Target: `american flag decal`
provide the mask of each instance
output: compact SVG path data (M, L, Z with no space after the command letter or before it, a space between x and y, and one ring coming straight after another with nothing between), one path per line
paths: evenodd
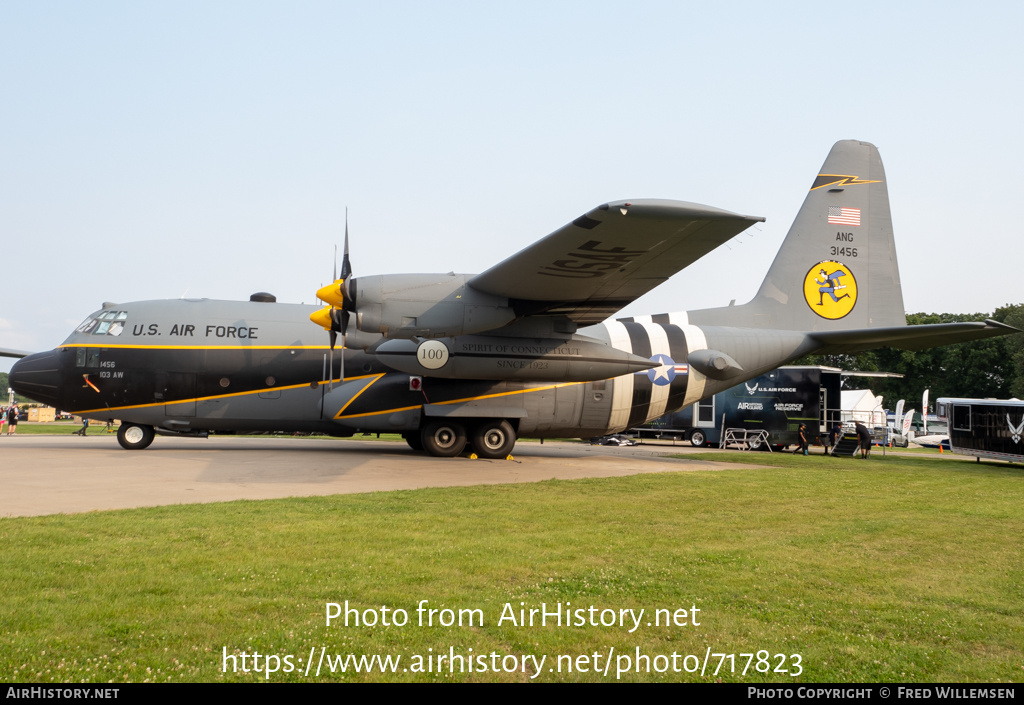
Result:
M827 222L830 224L835 224L857 226L861 226L861 221L860 217L861 211L857 208L838 207L830 206L828 209L828 215Z

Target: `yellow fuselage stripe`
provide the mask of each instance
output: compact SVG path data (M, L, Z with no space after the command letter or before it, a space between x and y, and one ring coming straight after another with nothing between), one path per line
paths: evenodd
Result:
M339 418L344 410L350 405L364 392L371 386L380 379L385 376L386 373L380 373L377 377L367 384L352 397L339 411L335 416L335 418Z
M156 407L177 404L184 404L197 402L264 393L270 391L278 391L308 387L313 383L307 383L277 387L267 387L254 390L178 400L112 407L106 407L84 410L74 410L74 413L83 414ZM363 375L365 376L347 378L343 380L340 378L329 381L333 383L339 383L364 379L376 375ZM318 387L328 382L318 382Z
M83 343L71 343L58 346L58 348L88 348L166 350L287 350L291 349L302 350L329 350L329 345L154 345Z
M448 405L498 397L521 394L582 384L585 382L572 382L553 384L544 386L469 397L434 403L436 405ZM393 408L389 409L342 416L340 410L335 419L350 419L397 412L414 409L423 405L418 404L412 406ZM368 385L363 391L372 385Z

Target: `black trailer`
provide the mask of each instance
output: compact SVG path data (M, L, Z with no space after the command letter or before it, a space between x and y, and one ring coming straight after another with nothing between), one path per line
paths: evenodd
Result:
M786 366L768 372L674 413L666 415L632 430L641 437L686 440L696 447L720 444L727 429L741 429L766 432L768 445L782 447L799 443L799 424L805 423L810 443L820 443L825 440L830 426L841 422L840 405L841 369L818 366Z
M937 414L940 419L947 422L951 449L953 453L976 457L980 463L981 458L997 459L1013 462L1024 462L1024 401L1012 400L941 398L937 400Z

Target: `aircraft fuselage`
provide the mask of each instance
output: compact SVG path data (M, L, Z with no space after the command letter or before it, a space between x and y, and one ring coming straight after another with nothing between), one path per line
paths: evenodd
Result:
M651 336L650 329L667 330L658 324L624 323L603 324L559 340L465 336L446 340L452 351L448 364L481 379L445 378L396 370L380 361L389 356L352 348L331 353L324 333L309 325L308 316L316 307L275 303L198 300L156 300L109 306L90 315L58 349L24 358L12 372L12 384L22 393L66 411L99 421L113 420L154 427L159 432L197 434L213 431L270 431L315 432L344 436L363 431L417 434L430 419L459 419L469 427L483 419L507 420L518 435L586 437L621 430L687 403L689 369L673 359L686 360L686 344L679 327ZM626 339L612 347L612 324ZM615 379L585 379L613 374L613 370L631 370ZM507 379L487 379L489 372ZM634 360L653 361L639 366Z

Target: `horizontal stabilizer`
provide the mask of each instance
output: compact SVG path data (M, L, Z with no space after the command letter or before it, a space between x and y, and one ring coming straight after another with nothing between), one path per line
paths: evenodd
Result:
M850 353L882 347L890 347L908 350L917 350L1020 332L1014 327L990 319L983 322L965 322L837 331L815 332L809 335L824 346L815 353L824 354L841 352Z
M12 349L0 348L0 357L21 358L27 357L27 356L32 354L31 352L27 351L16 350Z

